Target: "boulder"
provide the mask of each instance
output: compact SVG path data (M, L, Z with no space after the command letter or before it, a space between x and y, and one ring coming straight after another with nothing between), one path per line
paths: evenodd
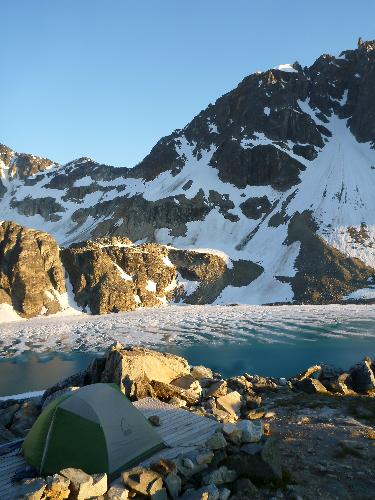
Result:
M295 378L300 381L304 380L304 379L312 377L313 375L320 374L322 369L322 366L318 365L315 365L310 367L306 370L297 375Z
M80 469L72 468L67 468L60 471L59 474L70 481L70 489L76 500L85 500L93 496L98 496L93 493L93 486L94 482L93 477L87 474Z
M227 444L227 442L222 432L217 432L211 436L206 442L206 447L210 449L211 450L220 450L226 448Z
M375 381L374 366L372 360L366 356L363 361L355 365L351 368L349 372L351 377L351 381L352 387L356 392L361 393L366 393L375 390Z
M191 391L192 392L196 393L197 397L198 398L199 398L202 392L202 388L199 382L191 375L186 375L179 377L171 381L171 384L176 386L182 389Z
M213 375L213 373L211 369L201 365L199 366L195 366L191 367L191 369L190 373L194 378L198 380L205 379L212 379Z
M100 382L109 382L118 384L123 392L130 395L131 389L131 384L139 382L142 384L146 381L155 381L169 384L178 377L191 374L188 362L184 359L178 356L171 354L149 350L139 347L132 347L124 348L121 344L117 343L108 350L105 356L105 361L103 370L100 376Z
M241 441L244 443L250 443L259 442L263 435L263 427L262 422L259 421L255 422L247 420L242 420L238 422L237 427L241 432Z
M342 373L335 378L323 381L322 382L327 389L332 392L337 393L344 395L354 395L357 393L351 389L351 377L349 373Z
M154 494L163 488L163 481L161 476L157 472L140 467L137 467L122 473L122 478L125 486L135 493L146 496L150 496Z
M216 404L218 408L225 411L233 416L237 417L240 415L241 405L241 395L238 391L233 391L224 396L217 398Z

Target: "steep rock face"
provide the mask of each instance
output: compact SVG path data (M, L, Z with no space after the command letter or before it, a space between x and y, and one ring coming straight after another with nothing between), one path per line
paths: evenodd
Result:
M83 242L62 250L62 260L69 276L78 305L86 311L87 307L93 314L133 310L140 306L147 307L160 306L170 300L175 286L176 271L167 258L167 252L165 248L157 245L147 244L135 247L119 243L116 239L103 244L102 240L90 242Z
M299 303L339 303L353 291L367 287L375 274L375 269L368 266L358 259L348 257L326 243L323 239L316 235L316 224L312 219L310 213L306 212L300 214L295 214L290 222L288 232L288 245L297 240L301 242L301 249L296 261L297 273L291 280L294 293L295 301Z
M29 154L17 153L12 150L8 147L0 143L0 177L14 178L25 179L49 168L54 164L51 160Z
M58 168L35 167L25 179L28 169L21 169L18 176L2 177L0 205L2 216L53 233L62 245L103 236L125 236L135 241L169 244L179 248L215 249L227 254L230 264L219 279L199 281L200 296L190 294L183 300L252 303L337 301L347 292L350 299L375 296L375 289L371 281L365 286L361 276L375 268L375 203L373 195L375 188L375 102L373 91L375 84L375 43L360 40L356 49L345 51L338 56L322 55L309 67L302 68L299 64L285 65L246 77L238 86L201 112L185 127L161 139L141 163L133 168L117 168L82 158ZM310 213L312 237L307 239L305 233L289 237L297 217L306 211ZM308 253L319 256L330 273L315 273L313 265L306 271ZM326 285L313 294L320 277L337 273L340 293L331 292L333 280L320 280ZM14 153L4 147L0 152L4 166L14 163ZM232 271L237 276L244 276L240 286L234 282L228 270L247 267L246 275ZM346 258L359 270L343 274L341 261ZM340 265L330 266L336 250Z
M59 257L59 248L53 237L45 233L24 228L12 222L1 222L0 227L0 303L10 304L21 316L30 317L42 314L51 314L61 310L61 295L66 292L63 271Z
M175 266L181 278L179 279L180 289L176 291L176 298L190 304L205 304L214 302L223 290L228 286L240 287L248 285L258 277L260 276L263 270L260 266L249 261L237 261L229 267L223 256L208 252L176 249L172 248L169 252L169 257L171 261ZM187 279L187 283L183 281Z

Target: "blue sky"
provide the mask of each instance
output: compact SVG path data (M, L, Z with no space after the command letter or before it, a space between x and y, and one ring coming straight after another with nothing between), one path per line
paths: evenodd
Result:
M182 127L211 102L237 85L246 74L297 60L303 65L311 64L321 53L337 54L342 50L355 47L358 36L367 39L375 39L375 2L371 0L315 0L309 3L298 0L271 1L233 0L135 0L0 0L1 28L0 60L1 64L0 93L0 141L20 152L31 152L63 163L80 156L89 156L100 162L132 167L145 156L160 137Z

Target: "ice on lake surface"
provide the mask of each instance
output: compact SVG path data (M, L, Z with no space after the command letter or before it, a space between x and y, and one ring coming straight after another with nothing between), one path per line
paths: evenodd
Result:
M41 362L50 369L50 374L43 386L47 386L58 372L65 376L79 369L92 358L93 353L102 352L115 341L128 345L140 345L146 347L153 347L185 356L191 364L205 364L227 376L241 373L245 371L276 376L290 376L312 364L319 362L330 363L346 368L366 355L375 356L375 306L344 305L314 306L179 306L175 305L156 309L140 309L133 312L94 316L89 315L41 318L0 325L0 373L5 370L5 360L11 358L14 363L25 366L35 374ZM25 390L39 389L39 387L26 387ZM16 368L13 378L18 379Z
M344 305L312 306L172 306L149 309L139 309L133 312L111 314L100 316L80 315L36 318L25 321L0 324L0 356L5 357L19 355L26 351L43 352L102 351L111 344L116 341L126 344L154 347L184 347L196 345L206 345L239 344L243 345L274 344L292 346L298 343L303 343L307 349L314 343L321 343L325 338L338 341L348 339L354 340L367 339L375 343L375 306Z

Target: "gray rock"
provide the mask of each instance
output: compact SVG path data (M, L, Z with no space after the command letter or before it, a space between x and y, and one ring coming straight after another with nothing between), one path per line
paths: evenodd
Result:
M226 448L227 444L227 442L224 436L221 432L217 432L206 441L206 446L211 450L220 450Z
M217 407L235 417L239 417L241 410L241 406L242 402L240 393L236 391L233 391L224 396L217 397L216 403Z
M179 497L181 491L182 485L182 481L180 477L175 473L169 473L164 479L168 492L172 499L175 500Z
M220 485L228 483L231 483L236 480L238 476L236 471L228 469L226 466L222 466L204 475L202 481L206 485L211 484Z
M170 384L170 382L178 377L189 374L190 370L188 362L184 358L166 353L161 353L139 347L130 347L126 348L117 342L106 352L104 366L100 378L100 382L113 382L118 384L125 394L132 398L136 398L139 394L132 391L135 384L139 383L139 387L148 383L148 381L160 382L164 384ZM175 387L176 393L179 388Z
M80 469L71 468L67 468L60 471L59 474L70 481L70 487L71 491L77 500L85 500L91 496L95 496L92 489L94 482L93 477L87 474Z
M357 364L350 369L350 373L352 386L355 391L361 393L366 393L375 390L375 383L374 364L370 358L365 358L362 362Z

